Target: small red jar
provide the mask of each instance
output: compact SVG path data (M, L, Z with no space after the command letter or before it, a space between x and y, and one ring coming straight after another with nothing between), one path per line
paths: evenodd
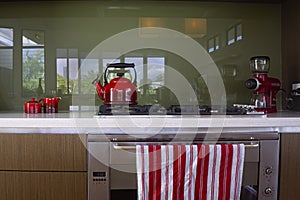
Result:
M42 104L39 102L34 99L36 98L32 98L31 101L29 101L24 103L24 107L25 113L41 113L42 111Z

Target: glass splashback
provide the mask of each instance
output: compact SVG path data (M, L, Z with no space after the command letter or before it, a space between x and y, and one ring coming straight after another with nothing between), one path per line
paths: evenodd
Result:
M42 34L44 53L44 76L44 96L55 91L62 96L61 106L66 110L71 105L99 105L103 102L98 98L96 91L91 83L96 76L105 69L104 61L115 60L122 62L128 61L138 63L138 97L140 103L154 102L167 106L178 102L186 104L210 104L212 98L225 100L228 104L239 103L250 104L251 92L245 88L244 83L252 74L249 68L249 61L252 56L261 55L266 55L270 57L270 75L280 79L281 69L280 61L281 49L281 21L280 4L246 3L227 3L184 1L76 1L68 2L51 1L47 2L0 2L0 38L4 38L5 31L10 30L10 45L0 45L1 59L0 66L1 79L0 100L1 110L22 110L23 103L29 98L23 94L22 83L24 77L22 49L22 33L27 30L37 30ZM225 93L211 90L209 86L221 78ZM68 53L63 57L56 53L63 49L67 52L71 49L76 49L76 57ZM151 61L158 57L164 66L154 67ZM116 40L129 33L133 34L129 39ZM212 74L208 67L216 67L218 73ZM13 52L13 56L1 56ZM110 44L110 40L119 42ZM161 48L156 48L162 45L160 41L165 45ZM182 49L176 47L182 43ZM12 66L4 64L13 62ZM5 84L10 83L9 90ZM187 45L185 41L189 41L191 45ZM28 49L33 48L29 44Z

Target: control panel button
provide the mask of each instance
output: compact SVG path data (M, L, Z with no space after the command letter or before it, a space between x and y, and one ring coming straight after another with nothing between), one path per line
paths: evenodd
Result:
M273 171L271 167L267 167L265 170L265 174L270 175L271 175Z

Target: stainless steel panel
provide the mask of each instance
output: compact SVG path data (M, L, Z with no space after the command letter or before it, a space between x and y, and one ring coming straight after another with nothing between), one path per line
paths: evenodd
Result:
M137 175L138 174L129 172L130 171L136 171L136 166L134 165L112 165L111 168L111 177L110 181L112 191L114 189L137 189ZM121 170L115 170L117 169L123 169Z
M105 135L89 135L89 149L95 151L97 156L101 158L105 163L109 163L109 169L105 164L97 163L92 157L90 160L89 165L93 165L95 162L97 167L89 167L89 179L94 178L91 175L90 170L101 170L108 171L107 177L109 181L109 184L92 184L93 182L89 180L89 187L94 187L93 189L89 189L91 200L95 200L100 197L104 200L109 200L109 195L111 190L129 190L137 188L136 181L136 168L135 145L140 144L169 144L174 135L170 134L160 135L145 139L136 138L124 134L119 136ZM257 185L259 189L258 200L277 200L278 178L279 140L279 133L273 132L261 133L243 133L239 134L235 133L221 133L218 143L243 143L248 146L245 150L245 158L243 178L243 186L248 185ZM203 135L200 134L195 137L194 143L215 143L215 139L203 141ZM190 144L190 141L186 140L189 136L187 133L185 136L181 137L175 142L172 144Z
M135 149L135 145L140 144L156 144L163 145L161 144L166 144L168 143L148 142L119 142L117 143L111 143L110 146L110 162L113 166L114 164L123 165L134 164L134 166L136 162ZM247 146L245 152L245 162L258 162L259 160L259 142L247 141L233 141L230 143L243 143ZM217 143L226 143L221 141ZM180 144L179 141L178 144Z
M110 198L110 188L109 184L110 180L110 170L108 166L109 160L109 143L105 142L89 142L88 145L89 154L88 161L88 199L91 200L109 200Z
M260 180L259 185L259 189L258 199L261 200L276 200L278 196L278 187L279 165L279 140L271 140L269 141L261 141L260 156L260 165L259 174Z

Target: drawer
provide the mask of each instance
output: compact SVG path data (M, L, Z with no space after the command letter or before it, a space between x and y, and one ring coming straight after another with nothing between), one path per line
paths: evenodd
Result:
M0 134L0 170L27 170L50 171L87 171L87 151L85 147L86 139L86 135L60 134Z
M1 200L87 200L87 172L34 172L6 171L0 171L0 188Z

